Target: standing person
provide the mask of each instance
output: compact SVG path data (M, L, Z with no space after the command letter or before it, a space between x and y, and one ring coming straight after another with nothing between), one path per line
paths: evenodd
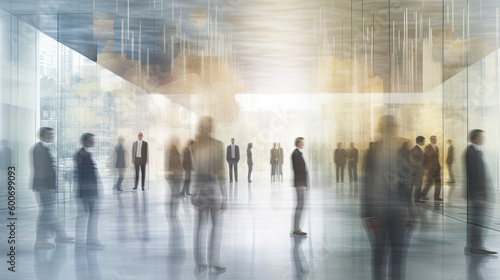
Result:
M357 175L358 155L358 149L355 148L355 145L352 141L350 145L350 149L348 152L348 168L349 182L357 182Z
M437 142L437 137L434 135L430 137L431 144L430 144L425 147L424 152L425 156L424 167L427 171L427 175L426 182L425 186L422 192L423 199L427 199L427 194L431 187L433 182L435 183L434 197L434 201L444 201L440 198L441 188L441 173L440 175L441 167L439 161L439 150L436 144Z
M37 221L37 225L35 249L51 249L55 247L53 243L47 241L55 232L56 237L55 242L65 242L70 243L74 242L74 238L67 235L63 226L58 220L56 212L56 186L57 182L54 158L48 145L53 142L54 129L47 127L42 127L39 131L39 141L32 149L33 179L32 189L35 194L37 202L39 206L39 211Z
M182 181L182 177L183 169L181 159L181 155L178 148L180 141L178 137L174 136L171 143L166 151L165 158L165 162L166 178L171 191L170 192L170 217L174 219L177 215L178 199L177 199L180 192L180 188Z
M119 136L118 139L118 143L115 147L114 152L115 150L115 168L117 169L118 175L118 180L116 184L114 185L113 190L122 191L121 185L123 180L124 180L124 176L126 169L126 152L125 148L123 144L124 140L123 136Z
M341 182L344 183L344 176L345 164L347 160L348 156L348 154L346 150L342 148L342 143L337 143L337 148L334 152L334 162L336 166L336 182L339 183L339 177L340 175Z
M252 170L253 164L253 158L251 148L252 150L253 145L252 143L248 143L247 150L247 156L248 174L248 182L250 183L252 182L251 177Z
M416 144L414 148L410 152L412 168L412 182L414 190L414 203L426 203L421 198L422 185L424 173L424 166L425 158L424 151L425 141L425 137L419 135L416 139Z
M467 242L465 250L473 254L496 254L496 252L486 250L484 246L484 236L483 227L487 227L487 218L491 215L495 200L495 195L492 189L493 185L488 173L481 148L484 142L483 131L476 128L469 133L469 139L471 143L466 150L465 159L465 163L467 179L468 214L469 220L467 224Z
M143 136L142 132L138 132L138 141L133 143L132 152L132 163L135 167L135 187L132 189L136 190L138 185L139 179L139 169L142 176L142 189L144 192L145 182L145 176L146 166L148 163L148 143L142 140Z
M104 245L100 241L98 237L98 197L99 193L98 186L99 179L96 165L89 150L94 146L94 135L90 133L84 133L80 139L83 146L75 156L77 181L77 198L79 198L78 213L75 226L76 242L78 247L86 246L85 244L91 248L98 249L103 249Z
M196 166L194 176L195 180L194 187L194 193L191 199L191 203L198 209L197 221L194 232L194 257L197 270L200 271L206 270L208 266L213 267L218 273L223 272L227 269L220 265L220 255L222 236L222 231L223 221L221 213L226 209L227 205L226 173L223 162L224 154L222 141L212 138L213 126L213 121L211 117L206 116L201 118L199 123L196 141L193 147L193 159ZM209 218L211 221L210 239L207 239L205 227Z
M277 143L273 143L273 147L270 152L270 156L271 172L271 182L277 181L276 180L277 172L279 157L279 151L277 147Z
M449 146L448 147L448 151L446 161L447 166L449 175L449 179L448 183L455 183L454 175L452 166L453 166L454 161L454 157L455 149L452 143L452 140L448 138L447 142Z
M278 153L277 172L277 180L283 182L283 172L282 168L284 160L284 155L283 148L281 147L279 142L277 143Z
M194 169L192 155L191 150L193 146L195 140L189 139L187 144L184 148L182 152L182 164L184 171L185 176L184 181L183 189L181 191L180 195L192 195L189 191L190 184L191 180L191 173Z
M301 150L305 147L304 138L299 137L295 139L295 144L296 148L292 154L292 162L294 174L294 186L296 191L297 199L297 205L295 211L294 217L293 234L295 235L304 236L308 234L300 229L300 222L304 205L308 176L308 172L304 158L303 158Z
M227 146L226 156L226 160L227 160L229 166L230 182L233 182L233 168L234 170L234 174L235 182L238 182L238 163L240 158L239 147L238 145L235 145L235 141L234 138L231 138L231 145Z

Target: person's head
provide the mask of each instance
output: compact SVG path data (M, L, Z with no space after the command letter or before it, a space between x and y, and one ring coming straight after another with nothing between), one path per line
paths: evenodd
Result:
M402 148L404 149L408 149L409 143L405 141L404 143L403 141Z
M119 143L123 143L124 141L124 137L123 136L119 136L117 139L117 140Z
M435 145L437 142L437 137L434 135L430 137L430 142Z
M94 145L94 134L90 133L83 133L80 139L82 145L88 148L93 147Z
M41 127L39 131L39 136L40 140L45 142L47 143L51 143L53 140L54 133L54 129L53 129L49 127Z
M452 145L452 140L450 139L447 140L448 145Z
M189 139L187 143L188 146L191 147L194 145L195 141L193 139Z
M248 143L247 150L248 150L252 149L253 145L252 143Z
M342 148L342 143L338 142L340 143L337 143L337 148Z
M302 137L297 137L295 140L295 146L300 149L303 149L305 143L304 142L304 138Z
M213 131L213 119L209 116L204 116L200 118L198 125L198 137L210 137Z
M177 135L173 135L171 139L171 144L177 147L179 146L181 142L179 137Z
M231 138L231 144L234 145L235 143L235 142L234 138Z
M139 132L138 135L138 140L142 140L143 136L142 132Z
M273 144L273 148L276 148L277 147L277 143L275 141Z
M483 135L484 131L479 129L473 129L469 134L469 138L470 142L475 144L478 145L482 145L484 142L484 137Z
M355 148L355 144L352 142L351 141L350 146L353 150Z
M421 136L417 136L419 137L416 137L416 143L421 146L425 145L425 137Z

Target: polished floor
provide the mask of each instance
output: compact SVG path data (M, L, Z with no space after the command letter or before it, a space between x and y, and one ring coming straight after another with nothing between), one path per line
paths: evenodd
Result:
M228 268L223 274L208 270L199 273L195 268L193 253L193 235L194 209L186 196L179 198L179 209L174 219L170 216L167 202L169 198L168 185L162 180L151 180L146 191L131 191L131 180L126 182L126 192L116 194L108 188L102 197L100 206L99 235L106 248L102 250L81 249L72 244L58 244L54 250L34 250L34 242L37 207L21 207L18 213L16 244L16 272L8 271L5 257L7 232L2 229L2 260L1 279L219 279L370 279L370 245L360 219L359 194L347 184L335 184L316 182L308 189L307 208L303 216L303 230L309 233L307 238L290 236L292 215L295 201L295 194L288 178L282 183L271 183L264 174L256 174L253 183L240 182L230 185L229 207L224 213L221 265ZM418 228L411 234L406 269L406 279L498 279L499 258L494 257L478 257L464 254L466 223L437 213L435 209L418 207L420 222ZM65 212L65 225L68 233L74 236L75 204L71 199L58 209ZM488 229L487 249L500 250L500 232ZM113 182L109 178L104 185L111 186Z

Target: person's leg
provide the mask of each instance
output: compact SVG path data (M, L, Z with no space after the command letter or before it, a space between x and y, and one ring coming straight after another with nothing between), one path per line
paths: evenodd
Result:
M79 198L81 199L77 199L77 215L75 225L75 241L77 245L80 244L85 244L86 242L87 224L88 212L89 212L88 208L87 199L83 198Z
M253 164L248 164L248 181L251 182L252 165Z
M355 164L353 164L353 174L354 182L357 182L357 165Z
M339 175L340 171L340 165L336 164L335 167L336 165L336 182L339 183L339 177L340 173Z
M88 217L87 236L87 243L99 243L98 232L98 222L99 218L98 207L98 200L95 198L89 198L88 200L87 198L88 204L88 213L89 219Z
M202 208L196 209L197 215L197 220L194 224L193 245L193 255L195 262L197 266L207 266L206 257L206 239L205 222L207 217L208 211Z
M420 202L421 198L422 179L422 175L417 173L412 177L412 180L414 188L414 202Z
M145 163L140 165L141 169L142 183L142 189L144 190L145 185L146 169L146 165Z
M208 266L219 266L222 237L222 217L220 213L220 204L218 205L213 205L210 208L210 214L212 225L209 239L208 254Z
M296 191L297 199L297 205L295 210L294 221L294 231L300 230L300 223L302 212L304 205L305 195L305 191L306 187L305 186L301 186L299 187L295 187Z
M344 175L345 167L345 163L344 163L342 164L341 165L341 182L344 183Z
M235 162L234 165L235 181L238 182L238 164L239 163Z
M441 183L440 172L437 172L435 175L434 179L435 185L434 196L434 200L440 200L441 188Z
M135 166L134 165L135 169L135 185L134 189L137 189L139 179L140 165L136 159Z
M182 195L189 194L190 176L191 171L189 170L185 170L185 175L184 184L182 189L180 193L180 195Z
M36 236L36 243L45 243L49 237L49 232L47 225L47 219L48 213L46 205L47 204L46 199L46 197L43 192L36 192L35 194L38 204L39 208L36 227L37 225Z
M425 180L425 185L421 193L422 198L423 197L427 197L427 194L431 187L432 183L432 174L428 173Z
M116 189L120 191L122 190L121 187L123 180L124 180L125 168L118 168L118 175L119 177L116 185Z
M228 161L229 168L230 182L234 181L233 180L233 164L235 164L231 161Z
M351 164L348 164L348 170L349 182L353 182L353 169Z
M390 245L390 266L389 270L390 274L389 279L404 279L405 277L406 253L406 249L408 240L406 227L408 219L407 215L403 212L402 215L390 221L388 225L388 234Z

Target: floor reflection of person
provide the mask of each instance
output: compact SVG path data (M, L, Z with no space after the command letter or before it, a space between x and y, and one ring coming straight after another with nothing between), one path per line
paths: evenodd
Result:
M55 241L70 243L74 242L74 238L67 235L64 226L58 219L56 212L56 187L57 181L55 165L55 160L48 145L53 142L54 134L54 129L47 127L42 127L39 131L39 137L40 141L32 148L33 177L32 188L39 206L39 212L37 220L37 226L35 248L40 249L53 249L55 245L47 240L55 234Z
M197 271L203 271L209 266L215 269L216 272L223 272L227 269L220 265L220 255L222 236L222 230L223 222L221 213L226 209L228 196L226 186L226 170L224 167L224 154L223 145L221 141L212 138L213 126L213 121L211 117L205 116L200 119L198 128L197 137L193 149L193 158L195 165L195 178L193 187L194 191L190 202L198 209L197 222L195 222L194 239L194 257ZM210 236L207 241L206 231L204 229L209 219L211 222Z
M304 236L308 234L300 229L300 224L302 213L304 207L308 177L308 172L305 161L302 155L302 151L301 150L305 147L304 138L298 137L295 141L296 148L292 154L292 165L294 173L294 185L296 192L297 199L297 203L294 216L293 235Z
M411 167L409 162L397 157L397 149L400 142L397 136L397 126L393 116L384 116L380 122L382 139L370 146L365 158L365 174L362 189L362 217L372 248L371 262L372 272L372 279L405 279L406 250L409 242L409 230L413 228L415 223L415 216L411 199L411 186L400 184L400 178L411 176ZM401 168L402 164L407 168Z
M97 168L89 149L94 146L94 135L90 133L84 133L80 139L83 146L75 156L77 183L77 198L79 199L78 210L78 215L76 219L75 229L76 239L76 247L82 247L87 246L87 248L96 249L104 249L104 245L100 241L98 237L98 225L99 213L98 198L99 192L98 188L99 180Z
M182 151L182 166L184 170L184 184L182 189L180 193L180 195L191 195L189 189L191 181L191 174L194 169L193 163L192 154L191 150L194 144L194 140L190 139L189 139L187 144Z
M119 136L118 139L118 144L116 145L114 150L115 154L115 167L117 170L118 174L118 178L117 182L114 186L113 190L122 191L122 190L121 186L124 179L124 175L126 170L126 152L125 148L123 144L124 140L123 136Z
M174 136L171 143L166 151L165 160L166 179L170 188L170 192L169 211L170 217L176 217L177 213L178 203L178 199L182 182L183 166L182 168L181 156L179 150L180 141L179 138Z
M492 212L495 199L495 195L492 190L493 184L489 175L487 169L483 156L482 146L484 141L483 131L478 129L470 131L469 138L471 143L466 150L465 159L465 163L467 179L468 218L467 229L467 242L465 250L473 254L497 254L493 251L486 250L484 246L484 239L485 233L483 228L489 224L488 218Z
M247 150L247 156L248 174L248 182L250 183L252 182L251 177L253 166L253 162L252 149L253 145L252 143L248 143Z

